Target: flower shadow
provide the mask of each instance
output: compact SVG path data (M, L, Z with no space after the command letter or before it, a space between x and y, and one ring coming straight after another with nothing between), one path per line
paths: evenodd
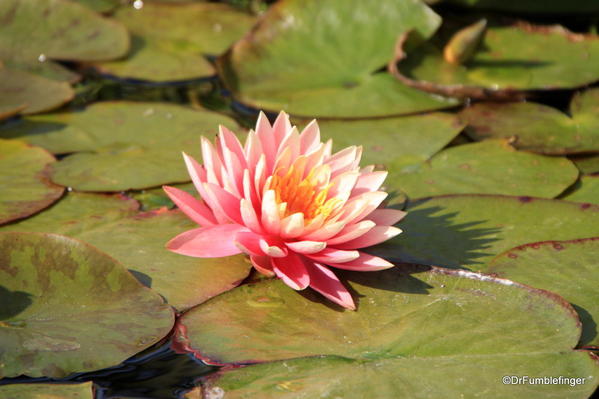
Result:
M28 308L32 303L32 295L22 291L12 291L4 286L0 286L0 302L2 305L0 308L0 321L4 320L8 320L18 315Z

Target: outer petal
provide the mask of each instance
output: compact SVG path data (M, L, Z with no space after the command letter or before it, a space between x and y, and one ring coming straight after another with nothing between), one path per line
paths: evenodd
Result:
M302 154L306 154L311 152L319 146L320 142L320 134L319 127L315 119L314 119L304 128L300 135L300 150Z
M246 231L241 231L236 234L234 239L236 244L240 249L244 253L254 256L266 256L266 253L261 249L260 244L260 236L254 233Z
M274 276L275 274L272 268L272 264L270 258L267 256L250 256L250 259L253 266L261 273L268 276Z
M174 187L167 186L163 186L163 189L172 201L191 219L200 225L205 227L215 225L216 221L212 212L202 201L195 198L190 194Z
M207 203L210 199L209 203L212 209L218 209L232 221L239 224L243 224L243 222L240 211L240 199L217 185L209 183L205 183L204 188L209 198L206 198Z
M302 290L306 288L310 282L310 276L307 271L304 259L292 252L285 258L274 258L271 260L275 274L284 281L287 285L296 290Z
M214 257L223 257L238 254L241 252L234 242L234 238L237 233L244 230L244 227L234 224L224 224L210 227L205 227L187 231L177 236L168 242L166 247L173 252L189 256L205 258Z
M296 253L305 254L311 254L319 252L326 248L326 242L310 241L297 241L295 242L290 242L286 243L286 246Z
M315 263L308 267L310 278L310 287L320 293L327 298L345 308L355 310L356 308L352 298L348 290L344 287L331 270L321 264Z
M378 225L394 225L405 217L407 213L403 211L389 208L382 209L376 209L368 215L366 217L367 219L372 221Z
M392 267L395 265L382 258L371 255L363 252L359 252L360 256L356 259L348 262L340 263L326 263L329 265L336 268L354 271L375 271L387 269Z
M402 232L402 230L398 228L391 226L376 226L369 231L363 235L353 240L337 245L338 248L343 249L353 249L367 247L378 244L396 236Z
M348 225L340 232L334 237L328 240L327 239L327 243L332 246L352 240L366 233L370 230L376 226L375 222L368 220L364 220L354 224Z
M361 194L365 192L370 192L377 191L381 186L388 175L388 171L377 171L375 172L361 174L356 183L354 187L352 192L352 196Z
M353 261L359 257L359 252L355 250L342 250L334 248L326 248L318 253L307 255L307 256L315 261L328 264L329 263L343 263Z

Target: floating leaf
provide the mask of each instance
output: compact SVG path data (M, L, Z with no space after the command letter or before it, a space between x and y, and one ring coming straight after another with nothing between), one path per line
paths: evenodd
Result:
M509 144L499 141L487 141L479 143L467 144L449 148L435 155L430 161L416 165L412 165L402 168L393 164L389 165L390 175L386 183L387 187L398 188L412 198L419 198L436 195L477 193L513 195L523 195L552 198L558 195L575 182L578 176L578 170L569 159L543 156L514 150Z
M14 140L0 140L0 224L25 217L37 212L53 203L63 194L64 188L50 182L47 177L47 169L55 160L53 156L41 148L32 147L20 141Z
M595 13L599 12L599 4L593 0L573 0L569 1L557 0L545 0L541 2L537 0L441 0L444 2L485 9L522 13L530 13L535 14L539 13L574 14L582 14ZM430 3L435 0L426 0L425 2Z
M599 366L589 353L572 350L581 331L574 309L556 295L507 281L461 271L430 270L402 265L390 270L374 273L346 273L352 289L361 297L357 312L342 311L328 307L312 292L298 294L279 281L268 281L239 287L191 310L180 319L188 334L182 340L200 357L221 363L270 362L221 372L204 383L205 391L220 389L227 398L367 397L390 398L402 393L411 397L472 397L483 391L493 398L518 397L545 398L552 394L575 398L586 398L598 384ZM514 387L500 383L504 375L587 377L586 383L574 390L569 386L530 386ZM463 384L464 375L473 380L472 384Z
M493 259L489 265L488 272L498 274L499 276L557 293L573 304L581 319L583 330L579 345L599 347L599 339L596 328L599 317L599 292L597 288L599 281L599 270L596 263L599 258L599 237L569 241L550 241L526 244L509 250Z
M59 378L75 372L89 371L115 365L155 343L166 335L172 327L174 316L172 309L156 294L144 287L120 264L95 248L76 240L54 234L20 233L0 233L0 303L4 304L0 311L0 339L3 343L3 350L0 354L0 376L18 376L22 374L34 377L44 376Z
M146 4L139 10L129 7L119 9L114 17L123 23L132 34L132 48L128 57L123 60L95 64L101 72L124 78L153 81L178 81L210 76L215 73L214 66L202 55L217 55L223 52L253 25L255 18L224 4L204 3L195 3L175 5L155 3L157 4Z
M339 150L352 145L362 145L364 148L362 165L373 164L388 166L393 162L400 163L418 163L426 160L444 147L462 130L463 126L453 114L443 113L427 113L429 114L378 119L358 120L318 120L318 122L323 139L333 139L334 147Z
M534 26L523 23L519 23L510 26L490 25L478 50L466 66L447 63L443 58L442 50L429 42L413 51L407 51L408 57L399 64L396 75L403 83L429 92L460 97L504 97L508 98L521 96L520 90L571 88L591 83L599 79L599 41L597 36L577 34L568 31L560 26ZM398 61L405 57L405 53L398 52Z
M190 181L180 152L185 151L199 158L200 136L217 131L218 125L222 124L232 129L239 129L234 119L213 112L192 110L181 106L161 103L113 102L102 102L91 105L84 111L34 117L22 123L9 124L0 135L4 137L16 137L40 144L51 151L61 153L75 151L83 151L64 158L53 167L52 180L80 191L116 191L147 188L169 183Z
M572 160L582 173L589 174L599 173L599 155L593 155L589 156L579 156L569 158Z
M486 18L479 21L462 29L455 33L445 47L443 53L445 61L457 65L466 63L471 59L477 50L484 36L487 24Z
M565 195L561 197L561 199L569 201L588 203L592 203L599 204L599 175L592 175L588 176L581 176L580 180L573 186L572 191L570 191Z
M555 200L493 195L450 195L435 197L415 202L409 205L406 216L398 226L405 232L377 248L379 255L401 261L435 265L454 268L466 267L483 271L487 270L485 264L498 254L516 246L535 241L554 240L568 240L588 237L599 236L599 206Z
M0 109L9 109L9 116L18 112L29 114L51 110L57 108L73 99L75 93L67 82L59 82L29 73L9 69L0 67L0 93L2 93L2 97L0 97Z
M22 222L7 226L0 231L49 232L62 234L81 239L93 245L124 264L140 282L161 294L173 306L182 311L236 286L248 275L251 266L243 256L210 259L187 257L169 252L164 246L173 236L197 226L178 211L160 211L141 214L135 214L134 201L94 194L70 193L66 198L50 209Z
M515 147L531 151L548 154L568 154L590 152L599 152L599 89L590 89L574 97L570 106L571 118L554 108L545 105L533 103L513 103L505 104L487 103L478 103L464 109L460 115L463 121L468 124L466 132L472 139L479 140L490 138L511 138Z
M10 385L0 386L0 399L88 399L94 398L92 381L78 384L22 384L24 383Z
M86 7L66 0L3 0L0 4L0 19L2 26L0 33L0 58L8 66L43 74L50 78L71 80L75 77L50 60L71 61L96 61L113 59L125 55L129 48L129 37L124 27L119 22L103 18Z
M133 198L140 202L142 211L148 211L163 208L161 207L173 208L175 205L161 187L142 190L138 192L129 193ZM185 183L181 184L170 185L194 195L198 195L195 186L191 183Z
M112 11L122 3L120 0L74 0L77 2L97 12L104 13Z
M238 100L253 107L279 112L282 108L295 116L352 117L386 116L442 108L454 105L455 101L432 96L402 85L386 72L378 72L392 56L394 45L398 34L413 28L424 38L429 37L439 25L440 18L425 5L416 0L364 2L359 0L330 0L325 3L317 0L288 0L270 8L250 33L236 43L219 62L220 75Z

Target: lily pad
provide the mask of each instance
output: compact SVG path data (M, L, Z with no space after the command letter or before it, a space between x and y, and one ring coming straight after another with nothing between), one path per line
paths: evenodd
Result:
M580 334L579 321L573 309L562 299L556 295L514 283L472 273L401 265L391 270L374 273L345 273L352 288L360 297L358 311L340 311L326 306L313 292L298 294L279 281L268 281L240 287L197 307L184 315L180 321L187 330L186 338L180 337L198 357L223 364L266 363L222 372L204 385L206 392L218 388L231 398L254 397L266 398L279 397L375 397L379 398L412 397L472 397L481 392L492 398L517 397L544 398L551 393L574 398L585 398L592 392L599 380L599 366L589 353L572 350ZM587 382L574 390L568 386L540 386L519 388L501 384L504 375L555 375L571 377L585 377ZM474 383L464 384L464 375Z
M83 111L34 117L22 123L9 124L0 135L4 137L16 137L40 144L51 151L60 153L76 151L82 152L65 157L53 167L52 180L80 191L118 191L151 187L169 183L190 181L181 156L183 150L194 156L200 157L200 136L217 132L218 125L222 124L234 130L239 128L233 119L213 112L193 110L181 106L161 103L121 102L97 102Z
M117 7L123 3L119 0L74 0L77 2L97 12L104 13L109 12L113 10Z
M578 202L599 204L599 175L591 175L587 176L581 176L580 180L573 186L572 191L570 191L565 195L560 198L564 200Z
M132 34L132 48L130 54L124 60L100 63L96 65L100 72L124 78L151 81L179 81L207 77L215 74L214 66L202 55L219 55L251 28L256 18L224 4L205 3L173 4L150 3L137 10L131 7L120 8L113 16L125 25Z
M43 149L30 146L23 142L15 140L0 140L0 224L25 217L33 214L48 206L60 198L65 188L50 182L47 176L47 169L55 160L53 156Z
M593 0L574 0L570 1L556 0L545 0L541 2L537 0L441 0L444 2L462 5L476 8L521 13L530 13L581 14L595 13L599 12L599 4Z
M6 66L38 73L50 78L72 80L73 75L65 72L60 66L56 66L51 60L70 61L96 61L113 59L125 55L129 48L129 37L125 28L118 22L104 18L82 5L67 0L3 0L0 4L0 19L2 26L0 33L0 59L4 61Z
M123 266L107 255L82 242L54 234L16 233L0 233L0 302L5 304L0 311L0 339L3 343L3 351L0 355L0 376L15 377L23 374L34 377L44 376L60 378L73 373L105 368L119 363L163 338L171 330L174 320L174 312L159 296L141 285Z
M464 125L452 114L445 113L428 113L428 114L378 119L358 120L317 120L323 140L332 139L335 149L339 150L352 145L362 145L364 149L362 160L362 165L373 164L387 166L393 162L400 163L416 163L425 161L448 144L462 129Z
M169 198L161 187L153 188L130 193L129 195L131 196L139 202L141 206L141 210L146 211L155 210L164 207L171 209L175 206L174 202ZM192 183L184 183L182 184L171 185L192 195L197 195L197 191Z
M59 82L29 73L0 67L0 91L2 95L0 99L0 113L3 113L1 109L8 109L10 114L16 114L18 112L25 114L32 114L51 110L59 107L73 99L75 93L69 84L65 82Z
M589 174L594 174L599 173L599 155L591 155L589 156L579 156L569 158L572 160L582 173Z
M560 26L535 26L522 23L511 25L489 25L479 49L466 65L456 65L445 62L441 48L429 42L412 51L407 50L408 58L399 64L400 77L404 83L411 79L413 86L436 93L451 93L458 96L462 93L472 96L477 95L484 97L521 90L570 88L583 86L599 79L599 36L575 34Z
M571 118L558 110L545 105L533 103L511 103L507 104L485 103L478 103L463 110L460 115L463 121L468 124L465 132L475 140L481 140L489 138L511 138L516 148L547 154L570 154L592 152L599 152L599 89L591 89L577 95L573 98L570 108Z
M581 318L583 331L580 341L580 346L593 346L599 349L599 338L597 334L597 321L599 321L599 292L597 288L599 281L599 269L596 264L599 257L599 237L569 241L550 241L526 244L512 249L498 256L491 261L488 271L499 276L557 293L573 304Z
M451 147L437 154L429 162L403 167L392 163L389 168L391 174L386 182L387 187L398 188L412 198L419 198L436 195L477 193L488 194L522 195L551 198L556 197L576 181L579 172L573 163L566 158L550 157L517 151L505 142L493 140Z
M172 253L165 248L165 243L181 232L198 226L178 211L159 211L137 214L130 207L137 202L131 200L125 201L116 197L107 197L95 194L69 193L65 199L52 208L20 223L10 225L0 231L43 232L53 232L81 239L93 245L124 264L141 283L157 291L173 306L181 311L185 310L238 285L249 273L252 265L242 256L219 258L193 258Z
M237 100L252 107L279 112L282 108L295 116L340 117L354 118L395 115L443 108L457 104L455 100L436 97L402 85L386 72L379 71L392 57L394 45L398 35L413 28L423 39L431 36L440 23L440 18L425 5L417 0L364 2L359 0L332 0L325 2L317 0L289 0L277 4L268 10L251 32L234 45L218 64L220 75Z
M567 240L599 236L599 206L557 200L493 195L448 195L421 200L409 204L406 217L398 224L404 233L400 236L376 247L379 255L400 261L434 265L455 268L465 267L483 271L487 269L486 263L499 254L511 248L530 242L550 240Z
M0 399L13 399L17 398L22 399L93 399L93 383L91 382L76 384L17 384L0 386Z

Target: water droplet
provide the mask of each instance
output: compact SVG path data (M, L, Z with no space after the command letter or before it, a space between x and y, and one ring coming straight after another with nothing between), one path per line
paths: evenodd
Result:
M74 191L73 190L73 188L71 187L67 187L67 191L70 192Z
M47 59L46 55L42 53L38 57L38 61L42 63L46 61Z
M133 7L137 10L139 10L143 8L144 4L142 0L135 0L133 4Z
M440 286L441 288L445 288L445 284L441 284Z

